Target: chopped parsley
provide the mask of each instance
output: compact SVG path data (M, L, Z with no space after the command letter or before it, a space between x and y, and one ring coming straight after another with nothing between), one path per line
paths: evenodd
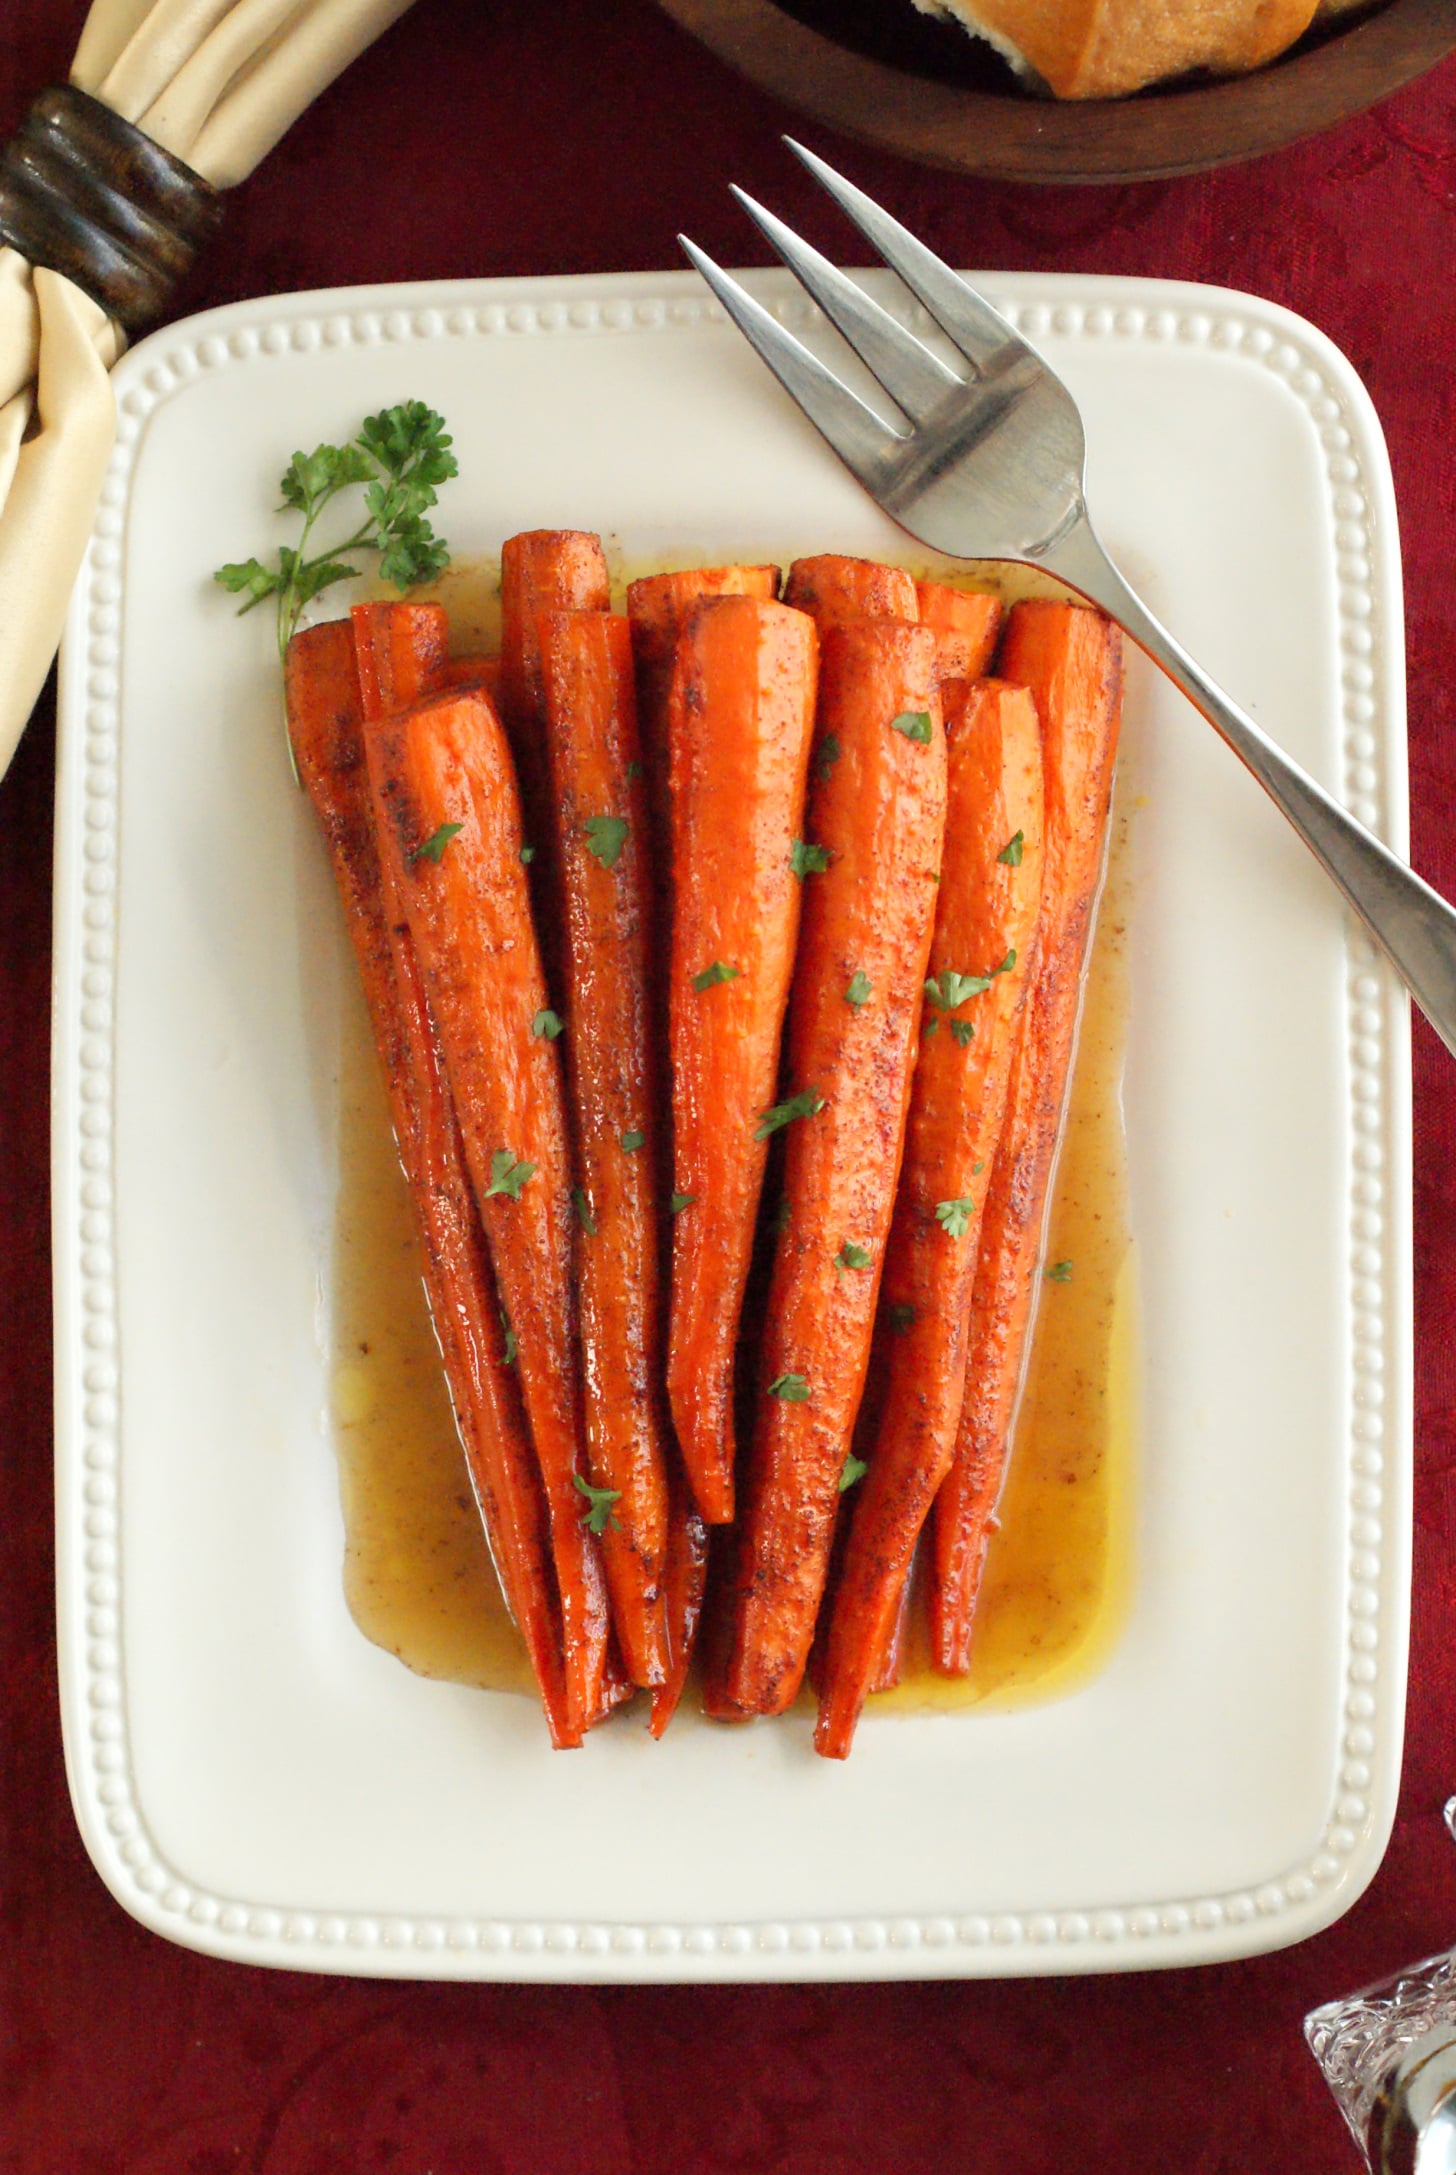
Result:
M580 1224L586 1235L597 1236L597 1225L594 1219L585 1189L580 1186L571 1188L571 1199Z
M969 1196L942 1201L936 1204L934 1212L937 1220L953 1240L961 1238L968 1227L975 1204Z
M907 711L901 713L891 720L891 729L898 732L911 741L921 745L930 745L932 738L932 721L929 711Z
M437 866L440 862L447 847L463 828L463 824L456 822L443 823L427 840L412 850L409 858L412 863L427 860Z
M741 970L736 964L715 961L692 978L692 987L695 992L701 993L714 986L741 977Z
M937 1012L951 1012L971 997L983 993L991 987L995 976L967 975L946 968L939 977L928 978L924 985L925 999Z
M623 1132L620 1137L620 1144L625 1153L629 1154L637 1152L644 1146L646 1137L645 1132L638 1129L630 1129Z
M842 746L837 736L831 732L823 737L814 753L812 767L816 778L824 778L842 756Z
M963 1048L967 1046L973 1038L975 1031L973 1022L963 1019L952 1019L949 1023L951 1033L958 1045Z
M1018 830L1001 850L997 857L998 862L1014 867L1021 865L1023 857L1024 831Z
M758 1140L764 1139L793 1121L814 1115L825 1107L825 1099L813 1089L807 1089L771 1107L762 1113L754 1137Z
M599 1535L609 1528L618 1529L619 1522L613 1514L615 1505L620 1499L622 1490L595 1487L579 1474L573 1474L573 1485L586 1500L586 1506L582 1514L582 1521L590 1532Z
M504 1309L499 1309L500 1319L504 1334L504 1364L508 1366L515 1364L518 1354L518 1343L514 1330Z
M533 1162L517 1161L508 1149L503 1148L492 1153L490 1183L486 1189L486 1199L499 1194L518 1201L524 1185L535 1173L537 1167Z
M670 1196L669 1204L670 1212L675 1216L697 1201L698 1195L691 1193L673 1191Z
M614 815L598 815L588 819L585 826L588 843L588 850L604 869L611 870L616 866L629 832L628 819Z
M1044 1273L1047 1280L1058 1282L1067 1282L1071 1280L1073 1272L1073 1263L1069 1258L1049 1266Z
M872 985L866 973L862 969L855 972L845 990L844 995L845 1001L857 1010L869 1001L872 992Z
M548 1008L543 1008L534 1016L531 1026L532 1038L554 1040L563 1032L564 1023L558 1014Z
M865 1270L871 1266L872 1257L868 1250L854 1242L846 1241L834 1258L836 1268Z
M526 865L531 865L536 855L536 849L534 845L525 842L519 850L519 860Z
M904 1333L915 1322L916 1310L912 1303L904 1302L894 1302L887 1308L887 1320L891 1331L897 1334Z
M782 1401L798 1403L807 1402L810 1394L807 1378L799 1373L787 1372L779 1375L768 1385L768 1394Z
M830 866L831 856L829 849L796 838L791 845L790 864L793 874L802 880L808 874L824 872Z
M841 1494L845 1493L863 1477L868 1470L867 1462L850 1453L846 1458L838 1482L838 1489Z

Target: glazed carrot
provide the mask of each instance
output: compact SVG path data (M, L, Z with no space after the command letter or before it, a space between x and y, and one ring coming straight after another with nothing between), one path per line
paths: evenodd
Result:
M760 1114L773 1101L781 1033L799 924L801 889L792 861L802 822L815 696L817 645L811 621L787 607L742 596L706 599L689 610L669 700L674 899L669 991L674 1127L674 1230L667 1382L674 1426L698 1507L710 1525L731 1520L734 1503L734 1357L768 1145L758 1132Z
M938 637L938 667L942 680L956 678L971 680L982 677L990 668L1005 615L1001 600L988 592L961 589L935 582L915 583L920 622L935 629Z
M501 1586L534 1668L555 1745L579 1744L581 1730L568 1720L544 1504L516 1387L505 1365L494 1283L417 974L400 970L400 940L378 851L365 764L362 691L351 624L343 619L298 633L289 647L286 671L289 723L298 769L322 822L360 969L424 1259L424 1277L467 1464ZM423 683L440 656L444 617L427 608L379 607L406 617L392 623L384 654L398 684L411 678L411 654Z
M1122 690L1121 636L1101 614L1084 606L1034 600L1013 606L998 664L1003 675L1031 689L1042 726L1045 821L1043 896L1034 979L1008 1090L1006 1117L986 1202L969 1329L966 1387L953 1463L935 1505L931 1598L932 1657L943 1674L965 1674L969 1667L972 1620L1006 1460L1038 1275L1048 1192L1072 1057L1085 956L1103 860Z
M1002 1124L1011 1063L1033 966L1043 858L1041 743L1035 704L1025 689L984 681L947 685L948 792L943 867L904 1157L881 1294L885 1391L865 1473L854 1493L852 1531L834 1598L815 1744L826 1757L846 1757L859 1713L893 1637L921 1527L953 1458L965 1382L967 1328L984 1202Z
M538 620L538 645L565 925L565 1052L578 1151L578 1287L587 1444L592 1483L615 1497L601 1540L615 1628L627 1670L638 1685L659 1685L668 1672L662 1581L668 1526L658 1251L659 1112L650 1054L647 965L652 943L643 786L638 751L630 628L625 618L594 612L546 612Z
M933 925L946 802L946 761L933 632L901 622L869 620L843 623L825 635L809 840L828 865L807 874L803 926L790 1006L788 1095L771 1117L788 1120L784 1222L778 1236L764 1330L755 1430L748 1462L727 1698L748 1713L778 1713L793 1701L804 1673L827 1569L844 1470L862 1392L905 1132L915 1041Z
M571 1176L558 1052L537 1024L549 1007L529 911L516 784L504 733L488 696L477 691L439 695L379 727L376 742L386 810L380 853L394 860L445 1060L472 1182L517 1354L515 1367L546 1494L561 1607L569 1713L585 1727L601 1706L609 1627L600 1555L586 1521L599 1522L583 1456L574 1346Z
M465 688L482 687L499 706L501 663L500 657L486 654L465 654L448 659L436 684L443 688Z
M807 612L814 620L822 637L829 627L851 619L876 618L916 621L919 615L915 581L905 570L838 554L825 554L796 560L790 567L784 593L785 602Z
M639 731L658 855L665 861L669 852L668 762L667 709L678 641L689 607L707 596L746 595L766 602L777 598L780 577L777 566L736 565L669 572L640 578L627 585L627 610L631 624L637 688Z
M685 1687L701 1620L707 1581L709 1530L692 1505L684 1474L674 1472L669 1518L669 1533L664 1588L668 1646L668 1666L664 1682L654 1690L649 1727L653 1738L660 1738L674 1715Z
M501 604L500 711L515 758L529 836L546 836L551 777L545 743L538 618L547 609L606 610L609 602L608 573L599 538L586 532L547 529L520 533L505 540L501 561Z

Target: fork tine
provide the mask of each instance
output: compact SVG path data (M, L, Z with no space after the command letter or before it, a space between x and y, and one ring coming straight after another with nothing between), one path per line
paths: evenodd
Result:
M976 369L984 374L1000 352L1009 348L1013 356L1025 353L1026 345L1003 316L919 240L870 198L807 148L788 136L783 141L815 176Z
M738 327L798 405L860 481L872 490L875 473L902 442L855 394L687 236L679 234L680 245Z
M783 222L736 185L731 185L733 194L797 278L911 422L924 422L950 393L963 389L963 382L863 290Z

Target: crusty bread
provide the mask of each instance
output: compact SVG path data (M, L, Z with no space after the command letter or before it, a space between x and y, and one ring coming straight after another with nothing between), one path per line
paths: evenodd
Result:
M950 15L997 47L1015 66L1040 78L1059 99L1114 97L1196 68L1234 74L1256 68L1286 49L1308 28L1319 4L1330 13L1358 4L1361 0L915 0L924 12Z

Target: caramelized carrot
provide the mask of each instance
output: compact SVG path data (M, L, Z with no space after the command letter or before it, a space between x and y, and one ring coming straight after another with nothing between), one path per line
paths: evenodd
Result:
M976 680L989 671L1005 615L1001 600L988 592L961 589L935 582L915 583L920 622L935 629L938 639L938 670L943 681L952 678Z
M638 755L630 628L626 619L604 613L546 612L538 621L538 644L565 922L565 1050L578 1150L578 1280L586 1429L592 1483L615 1498L601 1542L616 1631L629 1674L641 1686L663 1683L668 1668L662 1591L669 1507L664 1438L656 1177L660 1119L650 1058L647 963L651 947L651 900L645 846L645 801Z
M1031 689L1041 722L1043 751L1045 861L1035 972L1011 1074L1004 1125L985 1208L970 1320L966 1385L953 1466L936 1499L931 1598L932 1649L936 1668L949 1675L968 1672L973 1615L1006 1461L1038 1276L1047 1198L1073 1051L1084 961L1102 865L1121 702L1121 636L1100 613L1080 605L1034 600L1012 608L999 662L1003 675Z
M814 707L817 647L812 623L795 610L739 595L707 599L690 609L669 700L674 896L669 1002L674 1118L674 1235L667 1381L673 1421L698 1508L710 1525L731 1520L734 1503L734 1356L767 1152L758 1121L773 1099L781 1032L799 923L801 886L792 864L802 818Z
M567 1717L559 1633L542 1495L514 1382L505 1365L494 1283L422 992L401 936L378 851L365 763L362 676L377 697L379 673L360 674L350 622L341 620L302 631L289 646L286 669L289 723L298 769L322 822L360 969L423 1254L424 1277L468 1468L498 1575L540 1687L553 1741L558 1747L580 1743L580 1729ZM444 617L431 609L392 605L379 649L369 644L370 663L382 663L392 686L426 684L442 653Z
M906 1124L915 1041L933 925L946 799L946 759L933 632L901 621L847 621L825 635L809 840L828 863L805 876L804 922L789 1009L789 1096L765 1122L788 1120L784 1223L777 1240L763 1341L756 1425L748 1465L727 1699L747 1713L778 1713L793 1702L804 1672L828 1565L841 1484L863 1387Z
M449 658L436 684L442 688L458 689L482 687L499 706L501 661L498 656L471 653Z
M640 578L627 585L627 611L631 623L637 687L639 730L658 856L665 863L669 857L668 702L679 636L690 607L707 596L746 595L766 602L777 598L780 572L776 566L737 565L669 572Z
M654 1689L649 1730L654 1738L661 1738L678 1706L685 1686L702 1616L708 1571L709 1530L693 1506L684 1474L673 1473L664 1589L669 1662L663 1683Z
M488 696L478 691L439 695L379 727L376 742L386 810L380 853L394 860L445 1059L472 1182L517 1354L516 1369L547 1500L561 1606L569 1714L585 1727L601 1707L609 1628L600 1556L586 1521L601 1523L582 1452L574 1344L571 1176L558 1052L537 1024L549 1008L528 904L518 796L506 738Z
M785 602L810 614L822 635L833 625L864 618L916 621L919 615L915 581L905 570L834 553L797 559L790 567L784 593Z
M881 1294L885 1388L866 1471L854 1495L850 1539L834 1597L815 1744L826 1757L846 1757L860 1711L894 1635L920 1530L954 1455L965 1380L967 1326L984 1202L1002 1125L1010 1067L1032 973L1043 858L1041 747L1036 709L1029 692L998 682L951 682L947 688L948 793L943 866L904 1158Z

